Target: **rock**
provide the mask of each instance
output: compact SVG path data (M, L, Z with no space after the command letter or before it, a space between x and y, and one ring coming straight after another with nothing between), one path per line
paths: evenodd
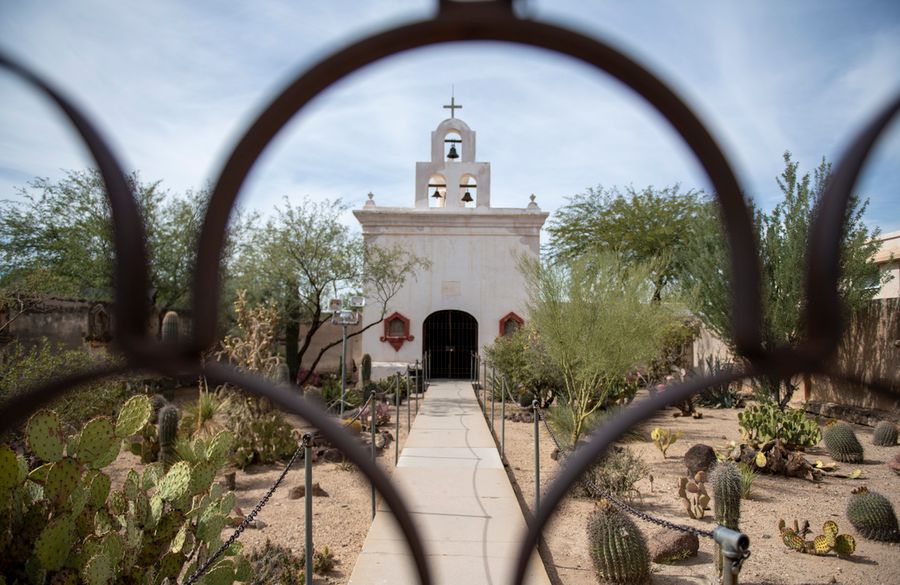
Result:
M711 466L716 462L716 455L714 449L710 446L703 444L696 444L687 451L684 456L684 461L691 478L699 471L708 471Z
M384 433L377 433L375 436L375 449L384 449L389 442L389 437Z
M305 485L299 485L290 489L288 493L288 498L293 500L305 497ZM325 490L321 488L318 482L312 484L312 496L329 497L329 495Z
M699 538L693 534L663 528L651 534L648 540L649 553L652 561L658 563L672 563L696 556L699 548Z
M894 457L887 462L888 467L896 473L896 474L900 475L900 451Z
M328 448L323 451L321 455L322 460L329 462L336 463L342 462L345 458L343 454L339 449L335 448Z

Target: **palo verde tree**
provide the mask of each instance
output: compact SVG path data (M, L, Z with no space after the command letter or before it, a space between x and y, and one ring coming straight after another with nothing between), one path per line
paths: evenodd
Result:
M326 351L341 342L336 341L320 348L314 355L308 356L314 335L331 317L326 308L329 299L359 293L365 294L368 303L378 308L375 319L362 325L352 336L358 335L381 322L387 314L388 305L408 278L425 262L407 251L365 245L361 236L353 233L341 221L341 216L349 207L341 201L303 202L293 206L286 200L270 219L250 230L239 248L235 284L239 288L247 290L249 301L273 300L279 309L286 342L286 358L292 378L303 384L308 376L296 379L301 366L311 374ZM304 335L300 338L301 326L305 326Z
M654 285L653 297L658 300L677 283L683 270L687 235L703 205L701 193L691 190L683 191L676 185L658 189L651 186L638 190L630 186L622 190L615 187L608 189L598 186L573 197L555 213L547 229L551 239L545 251L553 261L562 262L584 257L593 252L616 252L626 265L637 265L649 262L652 267L651 280Z
M777 182L783 198L769 213L754 207L754 223L760 255L763 308L763 344L766 349L793 345L800 341L805 330L805 285L807 238L821 197L827 185L831 166L824 158L812 173L799 174L799 162L793 162L789 151L783 154L785 168ZM690 238L683 277L692 309L709 329L733 349L731 330L731 313L730 268L727 245L718 215L717 205L712 201L699 216ZM885 277L870 259L877 250L878 229L869 230L862 220L868 201L855 196L851 199L841 246L841 278L839 286L846 318L870 302ZM762 391L785 408L794 390L788 380L761 380Z
M568 405L571 413L572 445L576 444L590 415L618 396L612 396L618 382L638 366L657 356L661 351L665 335L676 320L674 309L669 303L654 301L653 269L645 265L627 263L615 254L608 252L591 252L565 263L542 263L535 259L521 259L520 268L525 276L529 295L528 307L532 326L539 332L541 341L548 355L559 371L564 383L559 395Z
M0 201L0 284L7 297L16 297L20 303L23 296L42 294L98 300L112 300L114 261L113 229L108 199L99 171L90 169L79 171L69 170L58 182L38 177L16 192L16 199ZM158 309L160 318L168 310L187 306L195 246L207 198L206 191L171 194L162 188L160 182L143 182L136 171L127 177L145 224L154 303Z

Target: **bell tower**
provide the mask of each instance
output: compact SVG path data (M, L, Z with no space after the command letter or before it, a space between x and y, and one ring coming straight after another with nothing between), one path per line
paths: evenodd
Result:
M490 162L475 162L476 140L475 134L464 121L455 117L455 110L464 107L455 103L455 98L451 98L451 103L442 107L450 109L451 117L442 121L431 135L431 160L427 162L416 162L415 199L415 207L420 209L424 208L441 209L490 208Z

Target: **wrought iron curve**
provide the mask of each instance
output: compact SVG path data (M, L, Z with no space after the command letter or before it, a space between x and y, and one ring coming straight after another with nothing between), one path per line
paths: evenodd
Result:
M231 383L305 418L341 449L371 479L392 510L412 551L420 582L431 584L431 575L420 539L410 516L389 480L343 430L313 404L267 381L221 364L200 365L199 352L215 341L220 257L229 215L248 172L271 139L303 107L326 88L360 68L402 51L445 42L492 40L532 46L568 55L615 77L653 106L685 141L709 177L719 201L729 243L732 272L732 317L735 342L749 365L742 371L684 382L652 398L635 402L618 417L595 432L588 445L570 458L545 496L520 546L513 583L522 583L528 559L544 526L571 485L616 438L663 407L683 399L713 384L759 375L782 377L802 372L819 372L851 379L828 371L826 359L837 346L841 331L838 296L839 243L851 189L874 142L898 112L900 98L891 103L862 132L838 163L814 225L808 249L809 337L799 348L764 352L761 343L761 308L759 266L748 208L727 159L701 121L677 95L648 70L605 43L557 26L517 17L510 0L468 3L440 0L438 14L432 19L395 28L362 40L322 60L294 81L262 111L231 153L215 185L199 241L193 289L195 325L193 339L184 347L172 349L156 342L145 333L144 318L148 313L148 275L142 223L120 165L93 126L62 94L28 70L0 54L0 66L22 77L52 99L73 123L97 162L111 202L116 249L116 338L128 365L81 373L55 381L8 402L0 418L0 430L9 429L71 385L145 367L165 373L203 373L218 383ZM877 390L887 390L882 384L862 382Z

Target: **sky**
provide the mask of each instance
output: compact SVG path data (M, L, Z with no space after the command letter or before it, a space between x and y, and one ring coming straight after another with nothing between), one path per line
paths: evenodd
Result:
M709 184L687 148L656 112L616 81L574 60L543 51L495 43L443 45L406 53L361 70L328 89L288 124L259 160L241 194L241 206L272 214L283 199L341 199L359 209L370 190L380 206L413 206L415 162L428 159L430 132L445 118L452 88L463 109L456 113L477 133L477 160L491 162L493 207L524 207L533 192L541 208L551 212L588 187L671 185L709 190ZM36 0L31 2L0 2L0 50L27 64L74 99L110 140L124 165L176 192L201 188L216 177L227 154L257 114L279 90L319 59L366 35L433 14L435 0L245 2L161 0L150 2ZM611 44L649 68L687 100L721 144L748 195L767 210L780 199L775 177L783 170L782 152L790 150L806 172L824 157L835 161L856 131L900 89L900 1L795 0L791 2L531 0L519 6L528 17L570 27ZM8 199L34 176L60 178L66 169L84 169L91 161L63 120L45 100L6 73L0 76L0 199ZM865 222L886 232L900 230L900 123L895 122L872 154L857 192L871 199Z

